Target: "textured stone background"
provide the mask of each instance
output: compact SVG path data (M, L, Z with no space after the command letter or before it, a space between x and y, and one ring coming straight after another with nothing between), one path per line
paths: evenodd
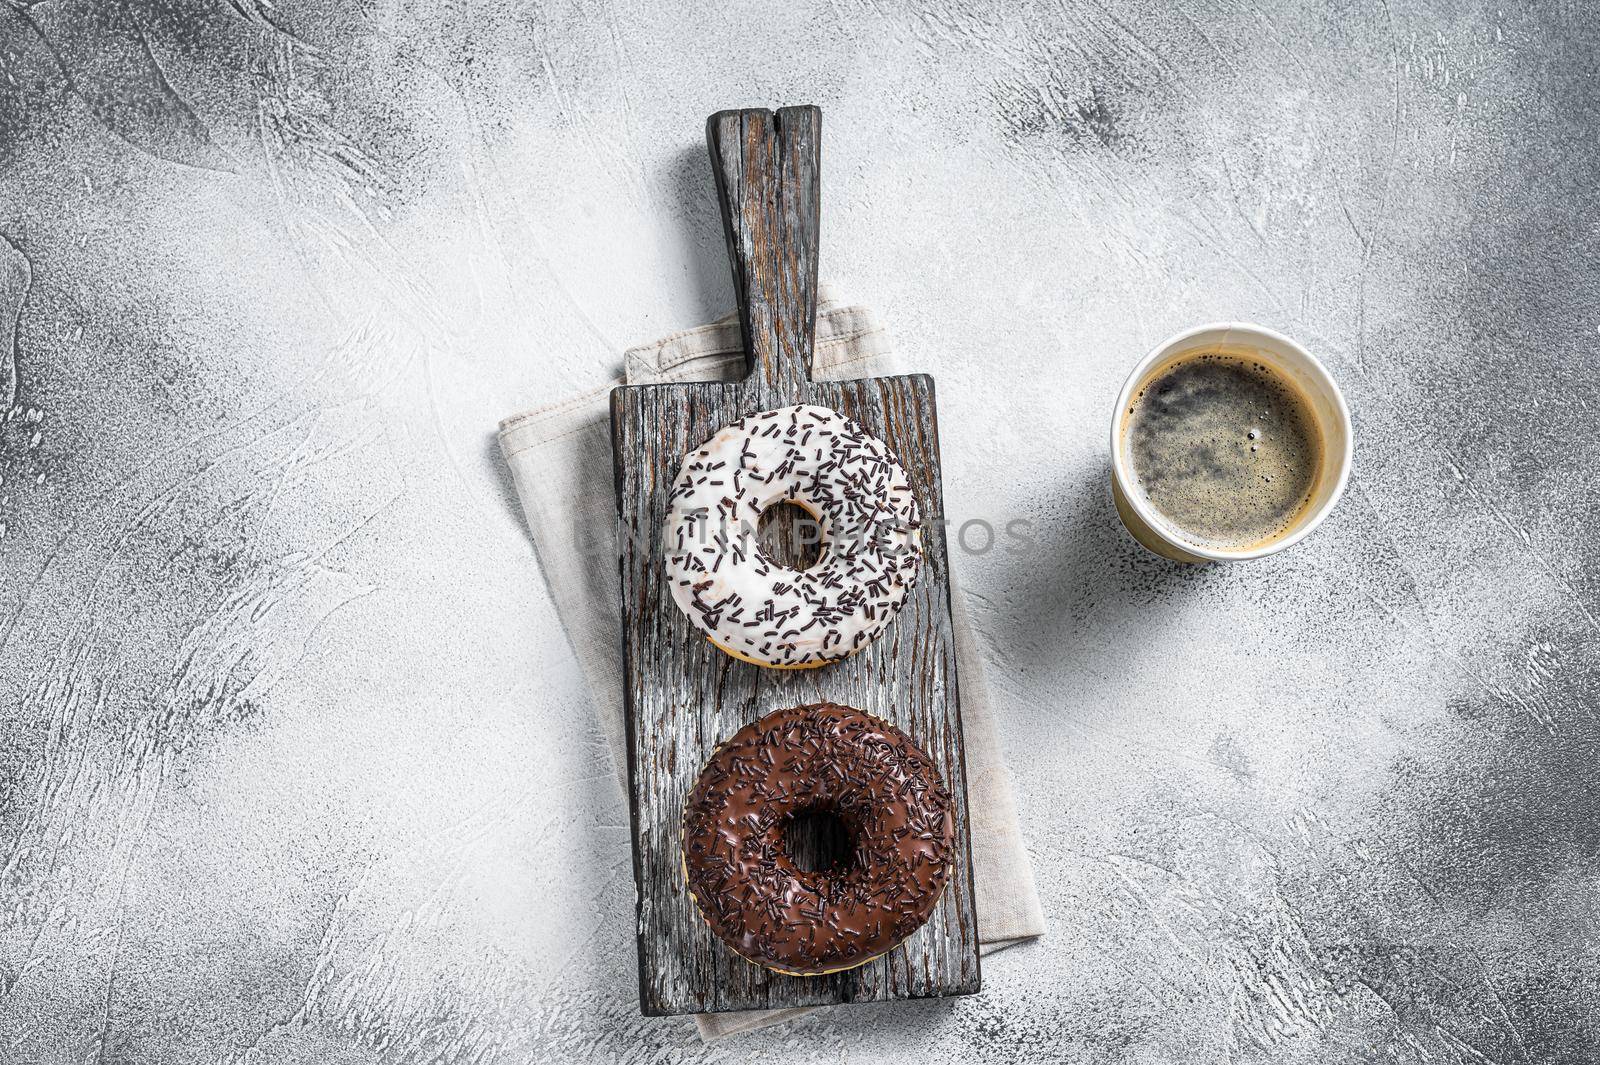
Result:
M1600 1058L1599 548L1600 390L1600 17L1587 4L1155 2L708 4L204 0L0 1L0 351L0 604L0 1061L37 1063L669 1061L1589 1062ZM686 1022L637 1016L625 808L492 441L499 417L605 380L625 346L721 313L731 300L701 129L718 107L814 101L825 113L823 275L887 319L912 364L939 377L951 516L1033 520L1035 542L957 558L989 654L1053 934L992 961L978 998L853 1009L703 1049ZM1343 381L1359 428L1352 489L1326 529L1287 556L1231 568L1183 569L1142 554L1117 526L1104 478L1108 407L1131 362L1168 331L1213 318L1254 318L1304 339Z

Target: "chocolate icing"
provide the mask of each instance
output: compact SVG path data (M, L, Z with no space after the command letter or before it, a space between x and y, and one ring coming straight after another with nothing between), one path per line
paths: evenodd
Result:
M856 966L893 948L926 922L946 882L952 858L954 822L951 797L931 759L900 729L855 709L829 702L778 710L741 729L711 757L687 799L682 828L688 886L711 930L744 958L777 970L812 975ZM783 843L788 820L811 810L838 816L853 840L852 859L841 868L811 873L796 866Z

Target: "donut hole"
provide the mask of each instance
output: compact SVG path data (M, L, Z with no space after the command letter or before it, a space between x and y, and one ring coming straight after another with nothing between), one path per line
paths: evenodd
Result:
M758 521L757 538L765 554L774 562L786 568L803 571L817 564L823 553L821 522L807 508L794 501L781 500L770 505L763 510Z
M793 864L804 873L837 874L847 872L855 866L855 849L853 835L845 821L834 812L823 807L809 807L798 810L787 819L783 832L783 846Z

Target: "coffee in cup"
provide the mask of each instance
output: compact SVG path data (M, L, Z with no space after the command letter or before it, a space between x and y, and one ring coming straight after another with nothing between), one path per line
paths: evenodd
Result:
M1269 554L1304 536L1329 511L1343 489L1350 458L1349 417L1337 389L1321 364L1287 338L1255 326L1228 324L1188 331L1159 346L1141 363L1122 393L1113 426L1114 484L1120 514L1137 539L1160 554L1185 561L1234 560Z

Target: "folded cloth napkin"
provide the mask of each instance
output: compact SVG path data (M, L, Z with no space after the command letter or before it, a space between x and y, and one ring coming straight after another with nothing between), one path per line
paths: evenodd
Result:
M621 633L608 395L612 384L502 421L499 435L554 602L594 696L597 713L626 790L625 713L620 649ZM961 596L951 589L965 749L978 928L982 952L989 953L1044 934L1046 926L1019 826L1010 778L997 741L994 710ZM625 352L623 384L736 379L746 371L738 318L731 316ZM846 379L899 373L884 330L868 310L839 303L825 285L820 288L813 374L820 379ZM805 1008L700 1015L696 1018L702 1038L710 1040L779 1022L809 1011Z

